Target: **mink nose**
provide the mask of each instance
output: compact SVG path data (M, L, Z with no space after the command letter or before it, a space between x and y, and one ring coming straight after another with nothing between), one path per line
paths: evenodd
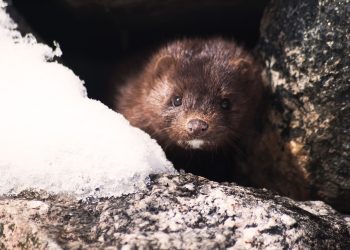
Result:
M204 132L208 129L209 126L208 125L205 121L198 119L191 119L187 124L187 130L190 134L194 135L198 135Z

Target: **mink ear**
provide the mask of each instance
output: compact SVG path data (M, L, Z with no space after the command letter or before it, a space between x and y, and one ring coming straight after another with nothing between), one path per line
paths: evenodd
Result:
M155 71L157 75L160 75L165 71L171 68L175 63L175 61L173 57L169 55L163 55L156 59L154 66L154 73Z

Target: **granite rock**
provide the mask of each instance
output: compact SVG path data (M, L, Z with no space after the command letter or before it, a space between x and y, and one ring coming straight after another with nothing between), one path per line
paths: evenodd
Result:
M11 249L19 247L27 249L164 249L224 249L232 247L232 249L326 249L345 249L350 247L350 235L349 218L338 213L322 202L298 202L261 190L240 187L234 184L219 184L206 179L188 174L172 176L153 176L150 185L140 192L116 198L89 199L84 201L78 201L66 195L49 195L44 192L35 192L27 191L15 197L1 197L0 202L0 249Z
M269 117L275 134L267 138L273 137L279 148L269 149L272 153L275 172L279 172L277 179L282 183L275 189L287 195L292 186L300 186L300 190L295 191L295 198L304 199L321 199L341 210L350 212L350 70L349 66L350 58L350 0L328 0L294 1L272 0L266 9L261 24L261 38L257 49L262 57L267 69L267 79L271 85L273 102ZM285 186L283 182L291 184Z

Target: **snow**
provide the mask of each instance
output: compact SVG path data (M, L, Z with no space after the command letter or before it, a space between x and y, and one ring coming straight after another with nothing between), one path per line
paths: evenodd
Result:
M51 193L68 193L79 198L91 196L115 196L136 191L147 183L150 174L163 173L176 173L158 144L142 131L129 125L122 115L116 113L98 101L89 99L82 81L69 69L53 60L62 53L57 45L54 50L46 45L37 43L35 38L30 34L22 37L16 29L16 25L10 18L5 10L6 4L0 0L0 195L15 194L27 189L41 189Z

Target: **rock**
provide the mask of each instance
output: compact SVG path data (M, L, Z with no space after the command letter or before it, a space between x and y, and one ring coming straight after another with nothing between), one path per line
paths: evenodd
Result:
M350 247L350 228L345 221L350 219L338 213L322 202L295 202L291 199L272 194L266 191L240 187L233 184L220 184L188 174L174 176L153 176L149 186L138 193L115 198L92 199L84 201L78 201L65 195L48 195L44 193L25 192L16 197L3 197L0 201L0 248L10 249L18 247L34 249L89 249L93 248L116 249L132 249L136 248L149 249L211 249L215 248L224 249L231 247L235 249L265 248L280 249L345 249Z
M280 146L267 149L271 156L274 168L267 174L276 173L275 178L279 184L273 188L284 194L295 193L294 197L302 199L321 199L341 210L349 212L350 208L350 72L349 64L350 60L350 45L349 41L350 27L350 0L330 0L294 1L272 0L266 9L261 25L261 38L257 48L267 67L267 77L272 87L274 101L269 117L275 133L266 133L266 139L273 141ZM299 190L293 190L294 186L299 186Z

